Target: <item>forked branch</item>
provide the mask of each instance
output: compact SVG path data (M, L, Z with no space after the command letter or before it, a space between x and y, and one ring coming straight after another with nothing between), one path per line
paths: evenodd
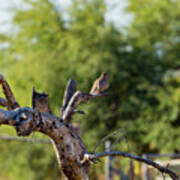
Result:
M64 122L69 123L71 123L73 117L74 116L72 115L76 113L76 109L80 102L84 100L88 100L86 99L91 96L88 95L90 94L86 94L80 91L76 91L76 92L71 98L68 104L68 105L65 110L62 116L62 120L63 118Z
M68 83L67 87L64 94L63 105L63 106L60 118L66 123L71 123L73 118L73 115L76 113L84 114L84 112L76 109L80 102L85 101L90 101L90 99L97 97L107 95L103 92L108 88L107 73L102 73L100 77L94 81L93 85L89 93L85 93L81 91L76 91L76 83L74 80L70 80Z

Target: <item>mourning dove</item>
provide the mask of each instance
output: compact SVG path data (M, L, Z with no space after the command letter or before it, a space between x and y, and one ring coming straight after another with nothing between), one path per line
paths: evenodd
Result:
M96 95L100 94L106 89L107 89L109 85L107 79L107 73L103 72L105 73L102 73L100 77L97 79L95 81L91 89L90 94L92 95Z

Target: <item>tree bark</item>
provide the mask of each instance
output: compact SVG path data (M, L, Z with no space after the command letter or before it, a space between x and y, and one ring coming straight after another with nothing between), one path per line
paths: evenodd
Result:
M76 83L73 79L69 81L66 89L64 95L63 106L61 109L61 115L57 117L53 115L50 109L48 99L48 95L44 93L41 94L34 91L33 100L33 108L25 107L20 107L15 98L10 87L2 75L0 75L0 83L2 86L7 100L0 98L0 104L9 110L4 110L0 109L0 125L3 124L14 126L16 130L18 136L27 136L34 132L40 132L50 137L56 153L58 161L59 166L62 172L68 180L88 180L89 178L90 163L101 157L119 155L130 158L152 165L156 168L162 172L170 175L173 180L178 180L177 176L173 172L168 169L161 166L154 162L149 163L150 161L134 155L128 154L122 152L118 153L111 153L111 152L96 154L89 154L78 132L72 123L74 114L77 113L83 114L84 112L76 109L79 103L83 101L88 101L96 97L105 95L102 91L102 87L100 92L95 94L86 93L76 90ZM108 86L107 83L103 90ZM98 87L101 85L99 83Z

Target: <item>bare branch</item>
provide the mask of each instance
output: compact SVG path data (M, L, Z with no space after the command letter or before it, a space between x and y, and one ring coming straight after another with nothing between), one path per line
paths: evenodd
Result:
M15 98L12 92L10 87L5 79L3 75L0 74L0 84L2 85L3 91L4 94L8 102L8 110L12 110L20 107Z
M84 155L86 151L85 146L83 142L75 130L70 126L61 121L58 121L59 118L48 113L40 113L35 110L31 108L26 107L24 108L19 108L15 110L11 111L5 111L0 109L0 124L6 124L11 125L16 127L17 135L22 136L26 136L35 131L38 131L43 133L50 137L53 140L57 155L58 161L64 174L70 179L78 180L81 179L88 179L89 166L89 162L87 162L83 165L79 164Z
M67 123L71 123L73 118L73 116L75 113L79 113L82 111L76 110L76 109L79 103L84 100L88 102L89 100L94 98L96 97L108 95L102 91L106 90L108 88L107 73L102 73L100 77L96 80L95 81L91 89L90 93L85 93L81 91L77 91L75 92L76 87L76 83L74 80L70 80L68 84L65 92L65 96L64 98L62 111L61 118L62 119ZM81 114L83 114L82 112Z
M82 160L83 163L88 160L91 161L95 160L102 157L109 156L120 156L129 158L137 161L142 162L153 167L157 169L162 173L166 173L167 174L174 180L178 180L178 176L172 171L169 169L167 168L169 167L164 167L157 163L151 160L135 155L125 152L115 151L111 151L109 152L103 152L95 154L85 154L84 157L83 162Z
M74 110L74 113L76 113L84 115L86 113L84 111L80 110Z
M34 110L35 108L38 112L51 113L52 113L50 107L48 98L48 94L43 93L39 93L35 91L35 88L33 88L32 104L33 108Z
M0 75L0 84L2 85L4 93L6 97L7 101L1 98L0 99L0 105L8 107L9 111L7 111L0 109L0 125L5 124L10 125L15 127L18 135L21 136L25 136L30 134L35 131L38 131L43 133L50 137L54 144L58 160L62 170L65 175L70 179L78 180L81 179L88 179L89 170L90 166L90 162L99 160L99 158L107 156L120 156L125 157L142 162L155 168L159 170L163 174L167 174L174 180L178 180L177 175L167 167L164 167L153 161L139 156L124 152L115 151L96 153L98 154L93 153L91 154L87 153L85 146L76 129L70 124L75 113L83 114L84 112L76 109L80 102L84 101L88 101L96 97L107 95L103 92L108 88L108 83L106 77L106 73L103 73L94 83L90 93L85 93L81 91L76 91L76 83L74 80L70 80L67 86L64 97L62 111L60 118L62 120L58 122L59 118L50 114L50 111L48 99L48 95L44 93L41 94L33 91L33 108L23 107L25 108L20 108L14 97L12 92L8 84L2 75ZM120 140L118 139L115 143L116 143Z
M8 101L2 98L0 98L0 105L4 107L8 107Z
M63 104L61 111L61 117L66 108L71 98L74 94L76 92L76 88L77 84L75 80L71 79L68 81L68 83L66 89L64 93Z
M72 117L76 110L76 108L81 101L86 100L90 97L92 96L88 94L86 94L80 91L76 91L76 92L71 98L68 104L68 105L65 110L62 116L62 120L63 118L64 122L68 123L71 123L73 117Z
M124 138L124 136L123 134L122 136L123 132L122 129L118 129L120 130L117 130L107 135L100 140L95 146L93 152L92 150L93 154L94 154L97 148L108 139L114 136L118 136L120 133L121 135L117 140L120 141L118 140ZM112 145L111 146L112 148Z
M58 120L58 118L48 113L41 113L31 108L25 107L23 108L19 108L15 110L7 111L0 109L0 125L3 124L5 124L10 125L15 127L18 135L21 136L25 136L30 134L35 131L39 131L42 132L47 135L52 132L53 134L53 128L52 130L53 124L54 122Z
M95 95L88 94L81 91L76 91L76 92L71 98L68 104L68 105L62 115L61 118L62 119L67 123L71 123L73 118L73 115L76 113L84 114L84 112L79 110L76 110L77 107L83 100L87 102L91 99L96 98L94 97L104 96L103 94L99 94Z

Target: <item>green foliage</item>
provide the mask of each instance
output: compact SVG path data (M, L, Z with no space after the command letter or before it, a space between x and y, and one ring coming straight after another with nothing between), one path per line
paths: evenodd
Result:
M87 113L85 116L75 115L75 123L81 123L83 130L83 138L88 150L92 151L95 144L104 136L117 129L124 129L126 135L129 141L131 151L139 153L162 152L170 152L179 151L179 143L180 129L179 116L180 99L179 86L180 80L178 74L179 62L179 15L180 5L178 1L166 0L130 0L129 3L128 11L134 15L134 19L131 26L126 31L126 35L124 35L111 23L105 22L104 15L106 11L106 7L103 0L77 0L73 1L68 13L69 17L67 22L62 18L62 14L49 0L27 1L28 8L24 10L18 10L13 19L13 25L17 31L11 33L8 37L0 37L3 41L9 44L8 48L0 50L0 69L6 76L8 81L12 87L18 100L22 106L31 106L32 85L39 91L44 91L50 94L50 103L55 114L59 114L64 89L70 77L74 78L78 83L78 89L88 92L91 87L94 80L103 72L107 72L110 84L109 92L109 96L97 99L90 103L81 105L79 108L83 110ZM28 172L31 179L51 179L52 174L48 175L52 167L56 165L55 156L40 146L36 146L26 153L26 146L16 144L14 149L19 149L16 155L16 163L15 170L7 171L11 160L7 161L8 165L2 167L6 173L16 174L18 180L20 177L20 168L25 168L24 172ZM126 143L122 140L120 145L115 145L115 149L127 150ZM5 149L0 157L2 160L5 156ZM113 142L117 138L111 138ZM97 150L104 148L104 145ZM2 146L6 149L6 144ZM40 169L43 171L36 171Z
M178 75L179 63L179 31L178 29L179 25L178 20L180 7L178 2L169 0L162 1L150 0L143 1L142 0L135 1L130 1L129 11L134 14L134 20L131 27L129 29L128 37L130 40L133 51L136 53L135 57L139 59L141 63L145 62L149 62L149 66L147 63L147 70L143 65L140 71L143 73L141 77L146 77L145 86L141 84L138 89L142 92L144 92L143 103L141 101L139 107L144 107L140 111L140 116L136 118L143 135L140 140L145 146L147 152L152 151L157 151L169 152L174 150L179 151L178 143L179 129L179 79Z
M2 162L0 166L1 170L1 177L5 176L10 178L11 179L15 180L16 179L23 180L25 177L30 180L32 179L37 180L43 179L50 180L50 179L59 177L58 168L57 169L56 159L53 149L50 145L38 145L31 143L24 144L24 143L13 142L7 143L8 142L2 143L1 141L1 153L4 154L0 156L0 161Z

